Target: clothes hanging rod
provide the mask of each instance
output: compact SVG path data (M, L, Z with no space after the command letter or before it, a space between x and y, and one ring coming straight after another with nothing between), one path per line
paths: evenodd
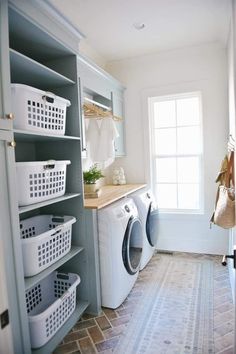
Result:
M104 109L108 111L111 111L111 107L109 107L98 102L92 99L85 97L84 96L84 100L99 107Z

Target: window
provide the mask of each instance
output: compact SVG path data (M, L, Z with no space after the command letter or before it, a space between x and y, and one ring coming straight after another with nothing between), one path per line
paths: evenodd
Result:
M203 148L201 122L201 94L197 92L195 93L183 94L164 97L153 97L149 99L151 120L151 132L153 184L159 208L164 211L173 212L179 211L198 212L202 212L202 175L203 171L202 166L202 158Z

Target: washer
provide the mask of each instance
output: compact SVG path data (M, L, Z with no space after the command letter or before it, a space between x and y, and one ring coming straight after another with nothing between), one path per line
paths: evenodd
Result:
M137 207L140 218L142 224L143 240L143 244L142 242L143 249L140 266L140 271L145 267L152 257L156 247L158 236L158 211L154 196L151 191L152 190L147 190L147 191L136 193L132 195L132 197Z
M102 306L114 309L121 305L131 290L137 278L140 266L142 251L142 229L141 222L138 215L138 210L133 200L129 198L125 198L120 201L112 204L98 211L98 224L99 246L100 271L101 285L101 298Z

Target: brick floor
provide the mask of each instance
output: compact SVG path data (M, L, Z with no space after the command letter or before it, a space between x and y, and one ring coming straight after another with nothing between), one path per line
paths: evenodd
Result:
M127 298L121 306L115 310L103 308L102 314L97 317L85 313L80 320L63 340L54 352L54 354L67 354L72 353L91 354L95 353L104 354L112 354L120 338L125 331L142 295L145 290L145 283L149 280L148 273L149 267L155 267L155 255L149 264L139 275L139 277L133 289ZM221 257L192 254L194 255L185 254L186 257L191 256L198 258L209 258L214 261L214 328L215 354L234 354L233 348L234 330L234 311L227 267L221 267Z
M234 313L234 309L228 271L227 267L222 267L220 262L216 262L214 270L215 270L214 283L214 329L215 351L216 354L234 354L234 326L235 322Z

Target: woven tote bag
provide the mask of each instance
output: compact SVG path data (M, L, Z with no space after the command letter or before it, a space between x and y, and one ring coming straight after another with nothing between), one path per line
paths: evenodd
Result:
M235 226L235 201L234 178L234 152L231 152L228 160L227 171L225 176L225 180L223 181L224 185L219 185L216 198L215 210L212 219L213 223L223 228L227 229L231 228Z
M214 213L214 223L219 226L226 229L231 228L235 226L235 200L234 189L232 188L228 188L224 186L219 186L219 195L217 203L215 212Z

